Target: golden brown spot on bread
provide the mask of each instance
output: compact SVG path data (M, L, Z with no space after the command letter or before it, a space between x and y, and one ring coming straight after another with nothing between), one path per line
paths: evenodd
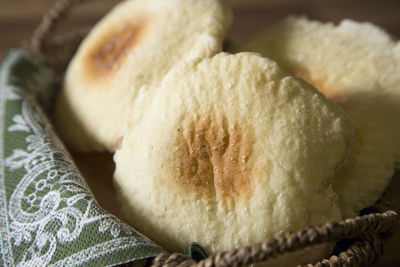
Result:
M320 92L327 98L331 99L337 103L340 104L344 104L345 100L340 96L335 88L331 86L327 80L327 75L317 75L320 77L318 78L307 70L299 67L295 68L293 68L289 71L293 76L298 77L306 81L314 86Z
M191 191L198 192L217 199L231 205L235 203L237 199L250 193L252 188L252 179L251 175L253 165L251 139L247 128L236 123L230 124L226 118L202 117L183 126L179 133L178 154L176 160L178 174L176 182L182 185Z
M85 59L86 69L88 70L88 74L96 78L105 77L122 65L132 48L141 40L141 35L145 28L146 24L143 19L138 19L135 21L130 21L125 23L118 28L111 28L98 39L96 43L91 47L89 52Z

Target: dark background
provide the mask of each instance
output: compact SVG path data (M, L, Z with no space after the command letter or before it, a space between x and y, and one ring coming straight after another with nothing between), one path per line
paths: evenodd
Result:
M395 36L400 37L400 0L358 0L354 1L346 0L235 0L226 0L232 5L235 16L235 21L229 33L229 39L235 42L240 42L248 36L290 14L306 15L310 18L325 21L338 22L345 18L350 18L360 21L370 21L382 27ZM11 47L18 46L22 41L27 40L43 14L56 0L0 0L0 58ZM76 8L70 17L59 30L64 31L81 27L85 25L90 25L100 18L107 10L120 1L114 0L90 0L83 3Z
M400 0L358 0L354 1L342 0L227 0L233 8L235 17L234 22L228 36L231 43L239 43L254 33L291 14L305 15L312 19L327 21L339 22L343 19L350 18L359 21L368 21L380 26L396 37L400 38ZM56 1L52 0L0 0L0 60L9 48L18 46L29 39L32 32L39 22L43 14ZM114 5L120 1L114 0L90 0L78 6L64 22L62 26L58 28L58 32L66 32L72 29L78 29L94 23ZM376 266L400 266L400 232L395 237L391 239L385 249L385 254ZM392 185L395 205L400 208L400 175L394 178Z

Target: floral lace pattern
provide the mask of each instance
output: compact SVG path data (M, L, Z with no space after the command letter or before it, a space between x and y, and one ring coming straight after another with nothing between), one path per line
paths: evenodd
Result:
M0 144L2 149L0 191L0 219L2 235L2 261L5 266L40 266L49 265L62 266L66 264L87 265L95 261L105 264L113 264L108 257L100 258L114 252L129 251L122 260L148 257L163 252L160 248L119 220L99 207L73 163L70 156L56 136L45 116L32 98L24 91L7 83L3 64L0 75L1 87L1 139ZM48 83L50 79L39 79L33 76L34 86L40 86L40 80ZM28 60L33 55L25 56L23 60ZM24 83L29 83L29 79L25 76ZM19 75L13 74L14 79Z

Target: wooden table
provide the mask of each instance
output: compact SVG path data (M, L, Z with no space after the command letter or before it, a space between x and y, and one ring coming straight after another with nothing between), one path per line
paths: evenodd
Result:
M392 35L400 37L400 1L396 0L358 0L354 1L344 0L329 1L315 0L305 0L301 1L291 0L229 0L234 10L235 19L227 38L234 43L239 43L259 30L290 14L306 15L311 18L326 21L332 21L336 23L346 18L350 18L360 21L370 21L384 28ZM0 48L0 58L2 58L8 49L18 46L24 41L28 41L32 32L39 22L42 15L53 4L55 0L0 0L0 31L1 35ZM119 1L115 0L99 0L95 1L88 1L78 7L58 31L62 32L92 24L100 18L108 10ZM400 266L400 248L400 232L389 243L385 250L385 255L376 266ZM394 183L396 192L400 192L400 176ZM400 208L400 197L395 198L397 207Z

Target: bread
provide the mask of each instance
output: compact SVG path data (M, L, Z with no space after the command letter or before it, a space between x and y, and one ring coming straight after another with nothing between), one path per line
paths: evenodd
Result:
M112 152L119 146L133 102L139 90L144 86L158 83L173 66L183 61L196 58L209 57L220 52L225 33L231 22L231 10L217 0L130 0L123 2L114 8L109 14L98 23L83 42L69 65L62 90L56 103L54 122L59 134L70 149L76 151L98 151L107 150Z
M355 143L349 157L348 163L336 176L334 182L334 191L338 193L341 207L345 217L353 217L362 209L372 205L379 197L387 186L393 173L395 165L400 162L400 43L378 27L369 23L361 23L349 20L343 20L337 27L331 23L323 23L309 20L303 17L290 17L259 34L235 51L251 51L258 52L277 61L283 68L294 75L302 78L314 85L324 94L338 103L350 116L354 122L356 132Z
M344 159L352 138L353 130L350 120L338 106L318 92L315 88L301 80L289 76L273 61L251 53L243 53L235 55L221 53L210 59L196 60L175 67L165 76L160 86L143 89L136 99L130 121L121 146L115 153L116 170L114 176L119 201L122 205L122 218L169 251L180 251L192 241L197 241L210 253L255 243L282 232L291 231L341 218L335 195L331 188L330 183L335 171ZM326 248L320 248L301 256L304 262L326 252ZM299 261L288 256L286 260L292 263Z

